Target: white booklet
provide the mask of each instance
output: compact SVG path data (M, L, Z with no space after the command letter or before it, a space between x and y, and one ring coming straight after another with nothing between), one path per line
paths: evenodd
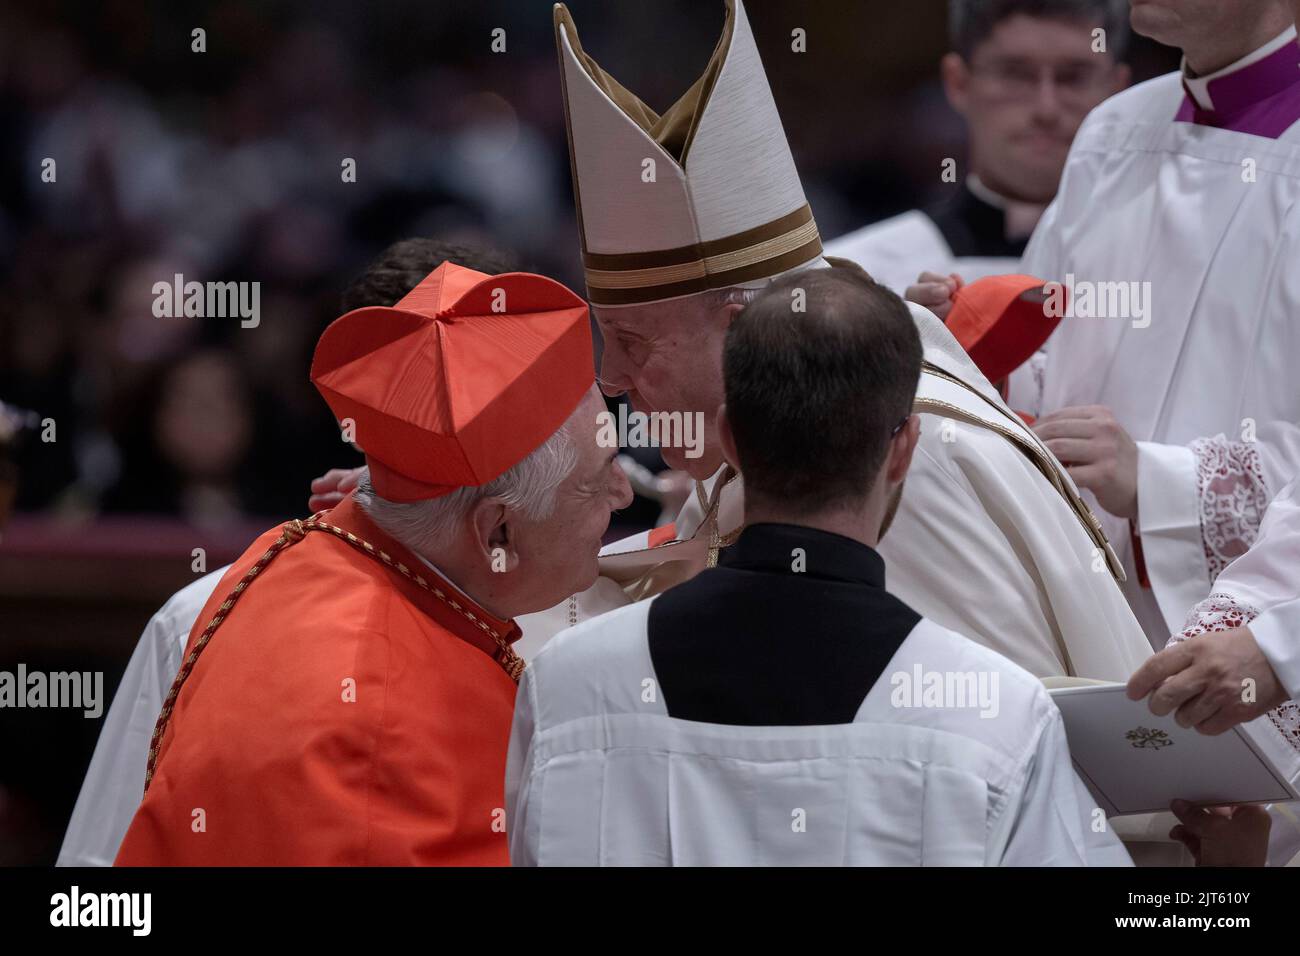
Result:
M1048 680L1049 690L1063 717L1073 764L1099 805L1110 816L1165 811L1176 797L1195 805L1218 805L1285 802L1300 799L1300 753L1272 726L1267 715L1214 737L1178 725L1172 714L1160 718L1151 712L1146 700L1129 701L1123 684L1092 683L1082 686L1059 686L1060 680Z

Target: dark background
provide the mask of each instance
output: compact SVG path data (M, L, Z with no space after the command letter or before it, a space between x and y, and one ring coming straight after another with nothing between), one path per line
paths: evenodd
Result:
M319 332L338 315L340 291L384 245L412 234L478 241L516 252L526 267L581 288L550 4L544 0L457 2L52 2L0 10L0 400L56 420L56 442L31 433L11 455L17 468L16 512L0 542L0 669L104 670L108 699L144 623L171 591L192 579L191 550L205 547L210 570L239 553L260 528L305 513L308 481L330 467L359 465L306 376ZM947 48L942 0L840 2L751 1L746 6L791 146L824 239L941 196L940 160L963 155L963 130L937 83L937 62ZM71 711L0 711L0 864L52 862L100 724ZM588 51L628 88L662 112L695 80L717 42L724 16L721 0L576 0L569 4ZM188 279L261 282L261 325L248 330L232 319L154 318L152 284L180 272ZM1128 57L1139 80L1175 67L1174 53L1136 38ZM340 182L342 158L356 159L357 183ZM794 27L807 30L808 53L789 49ZM57 183L40 181L44 157L57 159ZM194 27L206 29L207 53L190 51ZM506 30L506 53L490 52L492 30ZM625 516L624 528L653 519L644 507Z

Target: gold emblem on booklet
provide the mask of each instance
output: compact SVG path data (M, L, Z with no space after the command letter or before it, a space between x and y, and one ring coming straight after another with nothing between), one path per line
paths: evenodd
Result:
M1171 745L1175 742L1170 739L1165 731L1151 729L1140 726L1127 732L1125 736L1133 748L1140 748L1159 749Z

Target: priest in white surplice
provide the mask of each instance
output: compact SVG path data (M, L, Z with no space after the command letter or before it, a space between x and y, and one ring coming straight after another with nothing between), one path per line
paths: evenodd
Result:
M1041 357L1012 376L1011 405L1041 415L1035 429L1100 505L1107 535L1125 559L1127 594L1154 648L1182 629L1187 611L1207 598L1217 575L1254 542L1268 501L1300 468L1300 391L1293 382L1300 344L1300 58L1290 5L1273 0L1224 0L1218 4L1136 3L1131 11L1134 30L1184 50L1183 69L1120 93L1090 114L1075 139L1058 194L1032 238L1021 268L1070 289L1074 315L1068 310Z
M1216 575L1253 542L1268 499L1300 468L1300 391L1294 384L1300 353L1300 59L1289 6L1275 0L1224 0L1218 3L1134 3L1133 29L1184 50L1183 69L1115 95L1088 117L1075 140L1057 198L1036 230L1021 268L1066 285L1075 303L1046 345L1045 358L1012 376L1011 404L1041 416L1035 429L1101 506L1107 535L1125 560L1129 598L1155 648L1182 627L1186 610L1205 598Z
M704 454L691 459L680 446L663 447L664 460L699 480L698 492L671 526L607 547L598 586L550 614L523 618L522 654L534 652L556 631L606 610L657 593L712 564L743 528L742 482L723 464L712 419L721 398L721 349L727 326L759 288L786 271L826 267L820 243L741 3L728 3L723 37L701 79L662 118L620 85L583 50L568 10L556 8L557 36L588 292L604 341L600 379L608 394L627 393L637 411L703 415ZM1151 652L1116 583L1112 552L1060 466L1000 398L936 317L918 306L911 309L925 348L925 363L914 406L922 432L907 485L882 544L895 592L932 620L999 651L1038 677L1067 674L1122 681Z
M1128 84L1129 68L1121 62L1127 38L1126 14L1114 0L948 0L950 50L940 63L946 100L967 124L969 153L961 176L948 179L940 201L858 229L827 243L827 254L854 260L901 295L916 283L922 270L944 277L956 272L966 282L988 275L1015 272L1034 227L1055 194L1070 143L1082 120L1093 107ZM1106 40L1099 46L1097 30Z
M1010 661L921 616L885 589L886 563L873 546L891 499L907 473L921 426L911 407L921 365L921 343L907 308L897 296L853 270L833 269L789 276L773 284L734 321L726 339L726 410L719 413L719 439L746 478L745 529L716 565L679 586L560 634L526 668L517 699L506 774L507 821L512 865L1126 865L1130 860L1071 767L1061 716L1039 680ZM806 313L791 309L794 294L806 296Z

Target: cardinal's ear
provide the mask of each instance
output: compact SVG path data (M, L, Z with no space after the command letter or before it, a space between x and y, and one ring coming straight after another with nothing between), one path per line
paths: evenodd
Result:
M513 512L497 498L488 496L481 499L471 506L469 527L474 539L475 552L492 571L502 573L514 570L519 565L519 556L516 548Z

